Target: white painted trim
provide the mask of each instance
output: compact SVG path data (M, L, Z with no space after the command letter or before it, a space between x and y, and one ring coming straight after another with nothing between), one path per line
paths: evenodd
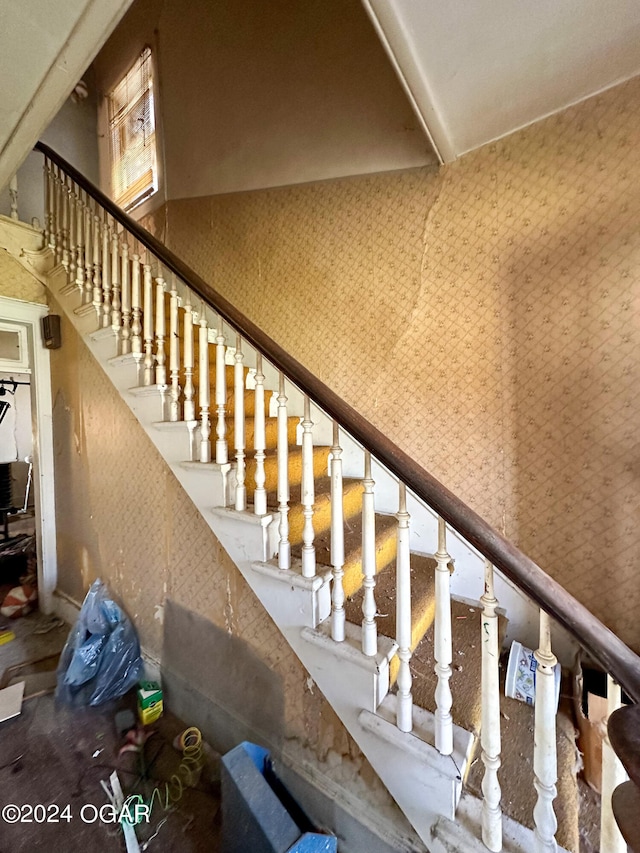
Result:
M130 5L133 0L89 0L84 10L33 96L15 125L10 137L0 154L0 187L6 185L22 163L42 132L47 127Z
M386 0L362 0L363 5L376 31L411 105L441 164L453 162L458 156L429 82L422 72L421 67L410 47L411 42L403 32L403 20L393 5Z
M27 328L30 363L32 371L32 414L34 431L33 440L33 472L38 568L38 581L40 609L47 614L53 609L52 597L57 581L57 561L54 471L50 353L41 343L40 321L42 317L49 313L48 306L0 296L0 318L21 324Z

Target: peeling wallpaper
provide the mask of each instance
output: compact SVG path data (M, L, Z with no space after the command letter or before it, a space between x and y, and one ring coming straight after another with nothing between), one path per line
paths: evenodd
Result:
M640 80L634 80L438 170L425 168L246 193L171 201L145 223L207 280L418 461L510 538L638 651L640 588L635 567L639 550L640 448L636 426L640 412L640 290L640 157Z

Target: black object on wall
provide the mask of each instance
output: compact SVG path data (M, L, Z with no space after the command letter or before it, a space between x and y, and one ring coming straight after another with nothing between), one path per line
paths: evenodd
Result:
M56 349L61 347L61 333L60 316L55 314L50 314L42 317L42 326L43 344L48 349Z

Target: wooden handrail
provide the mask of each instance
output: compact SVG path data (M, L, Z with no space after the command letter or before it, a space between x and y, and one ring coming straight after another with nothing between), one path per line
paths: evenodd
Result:
M330 416L336 420L416 495L435 511L520 589L565 628L579 643L621 686L633 701L640 703L640 658L597 618L536 564L443 485L274 341L164 245L128 215L70 164L44 143L38 142L34 148L59 167L158 259L161 264L177 276Z

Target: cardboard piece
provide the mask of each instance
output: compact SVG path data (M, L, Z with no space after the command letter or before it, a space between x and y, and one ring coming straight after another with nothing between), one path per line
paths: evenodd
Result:
M25 683L26 682L23 681L0 690L0 722L14 717L20 714L22 706Z
M583 775L590 788L601 794L602 776L602 746L606 731L608 711L607 698L588 691L586 699L587 715L585 716L582 705L583 685L582 670L579 670L574 683L574 709L579 732L578 741L578 747L583 756Z

